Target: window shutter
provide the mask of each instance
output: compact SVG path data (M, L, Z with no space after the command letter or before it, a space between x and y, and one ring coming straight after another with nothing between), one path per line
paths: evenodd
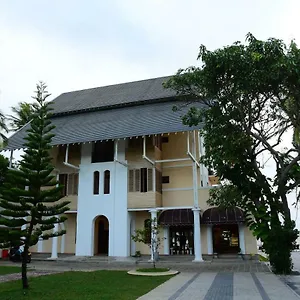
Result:
M160 193L162 193L162 173L158 170L156 168L156 191Z
M74 186L73 193L74 195L78 195L78 191L79 179L79 175L80 174L76 173L74 175Z
M148 184L147 182L148 187L148 191L153 191L153 170L154 169L150 168L148 170L148 176L147 180L148 178Z
M69 195L73 195L74 178L74 174L68 174L67 190L68 191L67 194Z
M140 181L141 183L140 176L141 178L140 173L140 169L136 169L135 172L135 192L141 191L140 190L140 184L141 186Z
M132 169L130 170L129 171L128 186L129 193L130 192L134 192L134 170Z

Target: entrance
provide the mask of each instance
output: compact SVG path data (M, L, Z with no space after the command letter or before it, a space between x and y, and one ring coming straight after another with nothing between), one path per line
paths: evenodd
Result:
M109 224L108 219L104 216L100 216L96 218L95 223L95 233L94 240L95 238L94 249L94 254L97 255L108 255L109 245Z
M239 252L239 234L238 225L236 224L224 224L222 225L214 225L213 228L213 251L217 253L224 254L234 254Z
M170 254L173 255L177 254L178 255L192 255L194 252L194 246L193 227L191 226L173 226L175 227L170 227Z

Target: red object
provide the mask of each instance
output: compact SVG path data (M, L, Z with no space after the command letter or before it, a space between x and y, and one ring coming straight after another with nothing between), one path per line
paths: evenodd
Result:
M2 250L2 258L7 258L8 256L8 250Z

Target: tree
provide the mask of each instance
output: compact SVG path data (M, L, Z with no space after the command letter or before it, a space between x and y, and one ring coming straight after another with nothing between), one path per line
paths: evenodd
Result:
M63 215L68 209L68 201L58 202L61 198L61 191L63 187L59 183L53 173L54 169L51 163L51 158L49 153L51 141L54 135L51 132L54 127L49 119L50 113L50 109L46 100L49 96L45 84L39 83L36 90L34 109L34 117L28 130L24 145L25 149L20 164L19 169L12 170L8 170L5 182L0 190L1 197L0 202L0 225L5 226L0 228L0 248L9 247L13 245L19 245L24 241L24 252L22 264L22 279L23 289L29 288L27 276L27 260L29 247L34 245L38 242L39 238L47 239L65 234L63 230L58 232L52 233L55 224L63 222L67 219ZM20 229L23 225L27 225L25 229Z
M4 143L7 139L6 135L5 134L6 132L7 134L8 130L6 123L6 119L4 115L0 112L0 148L1 148L3 141Z
M5 179L7 172L9 164L8 159L1 155L0 156L0 189L2 185L5 180Z
M156 268L156 262L158 258L158 251L161 244L162 239L159 235L160 231L160 228L157 222L156 218L152 219L150 219L145 222L147 222L146 226L142 229L137 229L135 230L135 234L131 237L134 242L140 242L145 244L149 246L151 253L151 260L153 264L153 268Z
M18 106L12 107L11 108L13 112L16 115L8 115L7 118L8 121L12 131L15 131L21 128L30 121L32 120L34 112L34 107L32 103L20 102L19 101Z
M202 132L206 153L201 160L208 168L214 169L224 186L220 189L212 191L209 204L226 206L239 206L245 210L250 228L256 237L260 238L269 257L272 268L278 273L290 273L292 269L291 251L298 234L291 216L287 196L300 184L300 99L299 95L300 81L300 51L293 41L288 47L279 39L258 40L252 35L248 33L245 45L239 42L215 51L208 51L205 46L201 46L198 58L201 62L200 66L180 70L164 86L173 89L188 102L201 102L202 108L193 107L183 118L183 122L191 126L204 121ZM272 179L265 173L262 155L274 163L275 175Z

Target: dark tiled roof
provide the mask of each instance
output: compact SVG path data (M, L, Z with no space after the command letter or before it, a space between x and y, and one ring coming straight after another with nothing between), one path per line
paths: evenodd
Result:
M76 91L65 93L62 94L53 100L52 106L54 109L53 114L59 114L89 110L93 110L105 107L126 105L132 103L142 102L169 98L175 96L175 91L163 88L162 84L170 78L170 76L166 77L162 77L138 81L95 88Z
M52 145L79 143L101 140L140 136L173 132L180 132L194 129L182 124L181 116L185 114L191 105L187 106L176 112L172 110L173 106L181 102L172 101L153 103L146 103L142 105L129 106L125 107L87 112L76 114L58 116L52 118L52 123L57 127L52 131L55 135ZM23 148L23 138L25 137L27 128L31 125L29 124L9 138L7 150Z

